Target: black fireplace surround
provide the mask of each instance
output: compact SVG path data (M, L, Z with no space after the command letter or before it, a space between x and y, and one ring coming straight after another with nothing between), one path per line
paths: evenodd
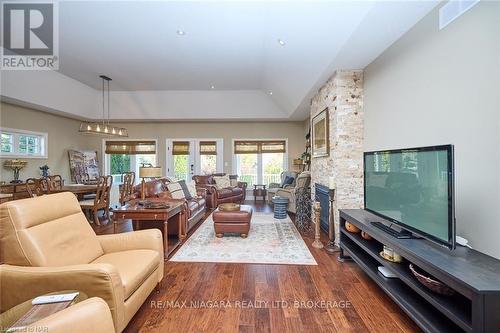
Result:
M321 229L328 234L329 230L329 190L327 186L315 182L315 201L319 202L321 207L320 216L320 225Z

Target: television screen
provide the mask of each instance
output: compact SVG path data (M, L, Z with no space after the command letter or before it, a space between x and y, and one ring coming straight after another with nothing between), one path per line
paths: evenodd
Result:
M365 175L365 209L377 214L399 224L405 229L453 248L454 244L453 156L453 145L373 152L365 153L364 157Z

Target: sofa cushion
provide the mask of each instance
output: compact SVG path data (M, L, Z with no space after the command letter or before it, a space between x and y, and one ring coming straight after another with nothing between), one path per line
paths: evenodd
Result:
M220 189L216 192L218 192L218 197L222 199L225 198L227 198L233 196L233 192L231 188L222 188L224 189Z
M184 180L180 180L178 181L167 184L167 188L171 195L173 199L185 199L189 200L193 198L192 197L188 189Z
M187 202L188 206L189 209L191 213L192 213L196 212L199 208L199 205L197 201L195 200L191 200Z
M124 295L125 299L129 298L154 271L159 266L160 256L157 251L145 249L141 249L139 250L132 250L105 254L93 261L93 263L104 263L112 265L116 268L121 278L124 290Z
M238 187L235 187L231 189L233 197L234 196L235 196L243 194L243 189Z
M214 184L213 176L211 175L197 175L193 177L193 178L198 185L209 185Z
M192 198L194 198L198 196L198 194L196 188L196 183L193 181L188 181L190 182L186 182L187 188Z
M215 182L217 189L222 189L226 188L231 187L231 182L229 178L229 175L225 175L223 176L214 176L213 178Z
M281 185L282 188L287 185L292 185L294 181L294 177L290 176L286 176L283 180L282 184Z
M104 253L95 234L86 219L75 196L70 191L27 199L10 201L0 206L0 220L1 224L0 231L0 262L14 265L43 267L48 266L60 266L89 263Z

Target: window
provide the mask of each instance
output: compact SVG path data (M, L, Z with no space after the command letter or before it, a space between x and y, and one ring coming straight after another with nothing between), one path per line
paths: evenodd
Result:
M217 141L199 141L200 151L200 170L202 175L207 175L212 174L217 172Z
M0 154L5 157L36 158L47 158L47 133L42 133L20 130L4 128L0 128L1 141L0 144Z
M234 158L235 172L240 180L247 182L249 187L255 184L263 184L268 185L271 183L281 183L281 174L286 168L287 163L286 144L286 140L268 140L264 141L244 140L236 140L234 143Z
M172 154L173 156L173 174L175 179L180 180L184 180L188 181L190 178L190 141L174 141L173 144Z
M123 173L133 171L136 175L136 183L141 181L138 177L139 169L143 164L157 166L156 155L156 141L152 140L136 141L131 140L115 141L105 141L106 165L107 173L113 177L113 184L117 185L121 184L123 180L122 177Z

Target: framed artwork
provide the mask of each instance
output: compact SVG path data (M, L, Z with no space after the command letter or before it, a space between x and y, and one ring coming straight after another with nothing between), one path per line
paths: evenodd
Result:
M86 151L68 150L71 178L73 182L77 182L77 178L83 175L87 175L90 180L98 178L100 175L97 156L97 151Z
M312 118L311 124L312 136L312 158L320 157L324 157L329 156L329 114L328 107L322 111Z

